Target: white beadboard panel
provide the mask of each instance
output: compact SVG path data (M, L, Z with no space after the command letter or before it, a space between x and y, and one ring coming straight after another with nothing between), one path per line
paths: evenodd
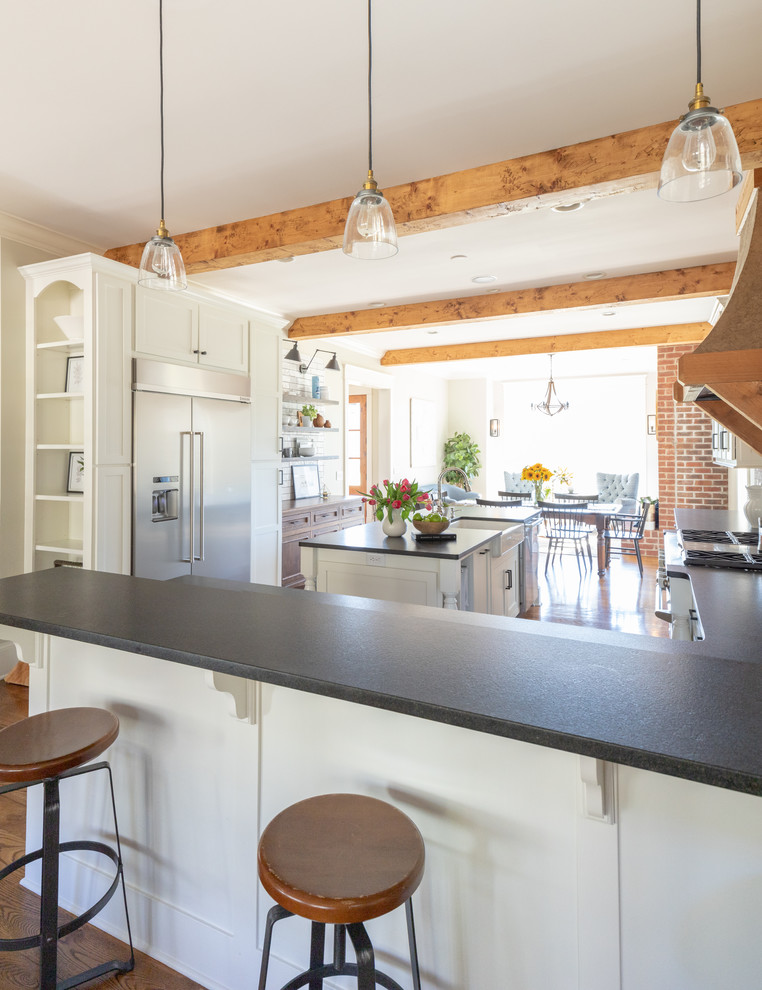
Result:
M280 399L278 394L254 391L252 398L252 460L256 461L265 460L271 460L280 456L279 434L280 416Z
M135 350L139 352L182 361L197 361L193 351L197 347L198 333L198 304L191 300L174 294L161 292L136 286Z
M280 360L282 337L280 330L252 320L250 325L251 335L251 348L252 360L251 365L252 391L278 392L280 384Z
M131 470L129 465L110 465L96 468L92 474L93 478L96 526L91 566L98 570L127 574L131 572Z
M96 368L93 378L96 392L95 401L95 464L129 464L131 459L131 361L130 357L133 310L133 286L129 283L98 273L96 277L96 324L98 331L95 336Z
M200 352L199 363L223 367L247 375L249 368L249 330L247 316L233 309L220 307L202 302L199 306L198 323L198 347Z
M252 556L251 579L254 583L280 586L281 580L281 531L279 527L268 530L264 529L252 532Z

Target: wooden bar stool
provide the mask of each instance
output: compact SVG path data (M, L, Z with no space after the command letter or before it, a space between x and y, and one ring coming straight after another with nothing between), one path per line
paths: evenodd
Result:
M421 990L411 896L419 885L424 872L425 850L420 832L408 817L387 802L355 794L329 794L308 799L286 808L269 823L260 840L258 854L259 876L265 890L277 903L268 912L258 990L265 990L273 926L280 919L296 914L312 921L310 968L289 981L281 990L293 990L309 983L309 990L321 990L324 977L356 975L358 990L373 990L377 984L389 990L403 990L395 980L375 968L373 947L363 923L405 904L413 988ZM325 924L334 924L333 962L324 964ZM357 962L347 963L345 956L347 932L352 942Z
M0 882L17 870L37 860L41 860L40 933L29 937L0 939L0 952L40 947L40 990L66 990L110 972L128 972L134 968L134 955L127 906L111 770L107 760L92 764L88 763L107 749L119 735L119 720L110 711L93 708L71 708L51 711L27 718L0 731L0 794L42 783L44 791L43 832L41 848L15 860L0 872ZM111 960L72 977L57 982L58 940L82 927L103 909L116 891L121 881L130 950L130 957L124 961ZM117 849L100 842L83 840L59 842L59 780L101 769L108 770ZM107 892L85 912L58 928L58 897L59 853L84 850L107 856L115 866L115 874Z

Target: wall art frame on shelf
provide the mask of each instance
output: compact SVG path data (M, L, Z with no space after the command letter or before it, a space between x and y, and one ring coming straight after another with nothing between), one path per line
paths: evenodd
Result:
M65 392L78 394L84 392L84 355L72 355L67 358L65 385Z
M292 465L292 475L294 491L294 499L306 498L320 496L320 490L319 475L318 464L308 464Z
M68 494L80 494L84 493L84 451L69 451L68 464L67 486L66 490Z

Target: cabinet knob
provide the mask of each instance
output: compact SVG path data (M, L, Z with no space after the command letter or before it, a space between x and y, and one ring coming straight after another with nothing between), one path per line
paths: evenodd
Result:
M207 351L205 350L194 349L192 352L196 354L207 355Z

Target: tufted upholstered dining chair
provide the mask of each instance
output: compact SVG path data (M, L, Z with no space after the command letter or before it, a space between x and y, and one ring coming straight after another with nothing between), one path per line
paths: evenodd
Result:
M504 490L512 495L519 493L526 493L530 496L534 490L533 482L526 480L521 480L522 471L516 472L511 472L504 471Z
M605 503L616 503L622 505L622 511L628 513L637 513L637 496L639 481L639 473L625 474L616 474L597 472L596 481L598 492L598 501Z

